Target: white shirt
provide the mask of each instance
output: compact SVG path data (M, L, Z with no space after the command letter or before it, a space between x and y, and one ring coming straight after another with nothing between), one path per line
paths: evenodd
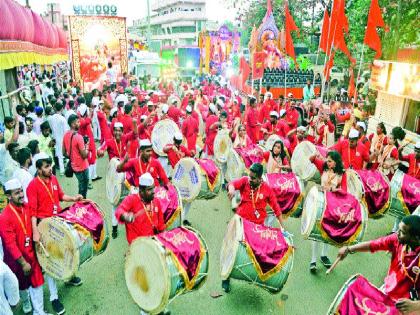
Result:
M116 83L117 79L117 74L115 69L113 68L109 68L106 72L106 76L107 76L111 84Z
M19 168L19 164L17 161L13 160L9 153L6 149L4 143L0 145L0 182L4 185L7 181L11 179L13 174L15 170Z
M19 289L18 280L15 275L10 269L3 261L3 250L1 241L1 237L0 240L0 299L0 314L5 315L14 315L9 305L16 305L19 301Z
M70 110L67 110L64 116L67 123L69 117L71 116L69 115L75 114L73 115L77 115L75 111L72 109L68 109Z
M34 133L34 131L29 132L31 133L27 133L19 135L17 142L18 142L20 148L22 148L26 147L31 140L38 140L38 136Z
M55 113L55 114L51 116L47 119L50 125L52 133L52 137L55 139L56 143L55 147L56 151L56 156L61 156L62 150L62 143L65 132L70 129L69 128L66 118L60 113Z
M28 202L27 195L26 191L29 184L32 181L33 177L29 171L23 168L18 168L20 169L15 170L13 174L13 178L15 178L19 180L22 186L24 194L24 198L26 203Z
M41 130L40 125L45 121L44 118L45 117L40 117L36 116L38 117L33 121L33 131L36 135L40 135L41 134Z

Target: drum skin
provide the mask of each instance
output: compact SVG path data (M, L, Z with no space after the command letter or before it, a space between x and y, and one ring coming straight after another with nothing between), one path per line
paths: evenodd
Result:
M275 274L265 280L260 279L243 242L243 232L242 219L236 214L229 223L227 229L223 242L220 255L220 270L222 279L226 279L230 278L245 281L256 285L264 289L273 294L279 293L284 286L293 267L293 260L294 254L291 255L285 265ZM294 246L290 236L285 236L286 241L290 246Z
M168 144L172 144L175 133L180 132L180 130L178 126L173 120L169 119L165 119L157 122L153 128L151 136L151 140L153 149L156 154L160 156L167 156L167 154L163 152L163 148Z
M324 193L319 186L313 186L309 191L304 202L302 217L301 222L301 232L302 236L306 239L322 242L330 244L334 246L339 246L355 244L361 242L367 227L368 215L368 211L364 203L360 203L362 211L362 229L358 235L353 242L344 242L339 244L333 243L329 240L323 237L320 229L321 221L324 212L325 206L325 197Z
M205 171L201 167L193 158L183 158L175 165L172 179L173 185L177 187L181 195L182 200L186 202L191 202L196 199L214 199L220 191L223 180L222 174L219 169L219 175L215 182L213 191L210 190L207 180Z
M294 173L298 176L304 181L313 181L317 183L320 183L321 176L318 170L314 164L309 160L310 156L315 155L318 151L315 145L308 141L303 141L297 145L293 153L291 160L291 166Z
M125 173L118 173L116 169L120 162L118 158L115 157L110 160L107 168L106 183L106 195L108 200L112 205L116 206L119 202L122 196L124 188Z
M199 274L192 289L188 290L185 285L184 281L173 257L167 249L154 237L140 237L133 241L126 256L125 269L125 278L127 286L131 296L136 304L143 310L152 314L157 314L164 310L169 301L179 295L192 291L197 290L206 282L209 265L208 249L206 243L200 233L190 227L184 227L195 233L200 240L202 246L207 251L203 259L200 266Z
M246 170L245 164L242 158L236 151L236 150L232 148L230 153L228 157L227 164L226 172L225 177L226 175L226 180L229 182L239 178L243 176L247 173L247 168Z
M225 164L227 161L232 148L233 147L232 142L229 135L229 131L227 130L219 130L215 138L214 143L214 156L216 161L221 164Z

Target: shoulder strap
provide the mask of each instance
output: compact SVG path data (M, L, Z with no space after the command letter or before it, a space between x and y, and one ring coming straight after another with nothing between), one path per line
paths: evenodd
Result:
M71 139L70 142L70 149L69 158L71 161L72 151L72 141L75 134L76 133L72 133Z

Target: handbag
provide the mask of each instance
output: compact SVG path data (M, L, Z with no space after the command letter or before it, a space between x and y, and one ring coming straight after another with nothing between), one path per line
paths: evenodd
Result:
M65 167L65 176L69 178L73 177L74 172L71 165L72 146L72 141L74 136L74 132L71 137L70 144L70 151L69 158Z

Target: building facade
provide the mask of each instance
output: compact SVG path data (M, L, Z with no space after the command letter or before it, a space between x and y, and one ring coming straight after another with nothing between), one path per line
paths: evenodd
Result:
M159 47L168 46L180 46L197 45L199 32L205 27L207 21L206 14L206 0L151 0L150 25L150 38L152 42L159 42ZM148 38L149 26L147 16L145 18L133 21L133 25L128 28L129 32L144 38Z

